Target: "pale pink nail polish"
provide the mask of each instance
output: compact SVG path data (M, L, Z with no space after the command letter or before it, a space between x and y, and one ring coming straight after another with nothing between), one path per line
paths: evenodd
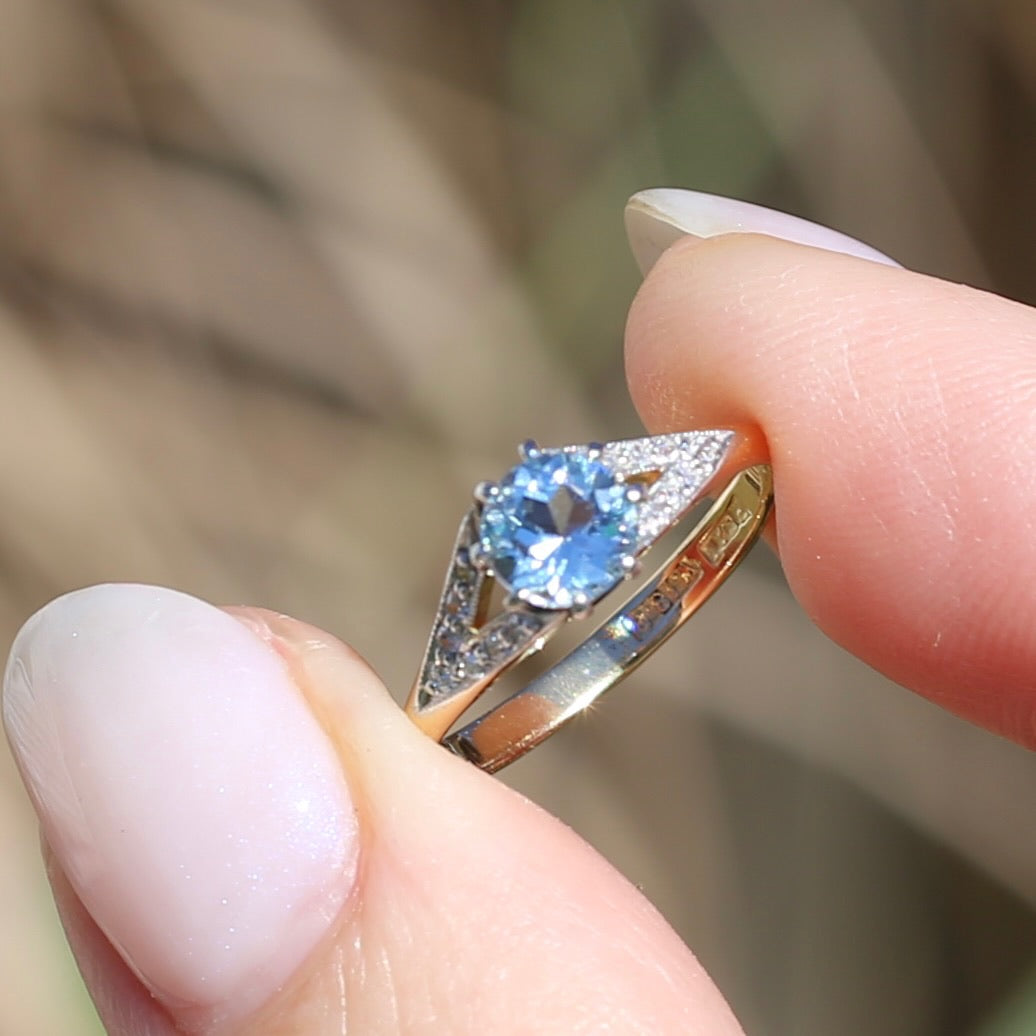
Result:
M13 645L4 680L3 717L10 742L54 855L87 909L120 953L156 996L175 1010L196 1009L227 1017L245 1014L269 998L303 961L332 925L352 886L358 854L357 821L339 759L276 652L239 622L215 607L173 590L133 585L106 585L71 593L49 604L26 623Z
M846 254L891 266L900 266L895 261L872 247L827 227L781 212L739 200L676 188L656 188L637 193L627 203L625 218L629 241L642 273L646 274L665 250L679 238L690 235L705 238L733 233L756 233Z

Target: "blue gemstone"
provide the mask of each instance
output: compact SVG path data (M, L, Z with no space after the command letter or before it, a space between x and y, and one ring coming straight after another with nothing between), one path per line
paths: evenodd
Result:
M497 579L512 592L526 591L528 603L548 609L570 609L583 594L594 602L626 576L621 560L633 550L637 524L637 505L627 498L627 490L605 464L577 453L541 454L512 469L500 482L498 493L483 507L479 529L481 546Z

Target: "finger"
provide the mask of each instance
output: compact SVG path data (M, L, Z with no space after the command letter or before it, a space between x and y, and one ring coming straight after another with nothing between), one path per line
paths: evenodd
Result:
M763 234L789 241L854 256L894 267L900 266L895 260L864 243L817 223L747 202L699 192L672 188L663 188L640 192L631 198L625 210L625 223L631 247L642 274L646 275L669 246L688 235L704 238L739 232Z
M87 984L111 1033L135 1032L480 1033L544 1031L739 1032L730 1012L686 948L643 898L575 835L516 794L422 736L387 696L378 680L353 652L313 628L267 613L245 611L233 616L171 590L121 586L93 588L57 600L28 622L16 641L5 680L4 722L51 849L55 891Z
M1036 516L1036 318L1032 310L993 295L841 254L741 233L705 241L686 236L659 258L632 307L627 333L627 366L633 397L648 426L656 431L748 421L762 425L774 459L779 550L791 587L811 616L829 635L877 669L963 715L1029 745L1036 743ZM685 214L671 209L666 218L679 225ZM692 214L681 226L694 230Z

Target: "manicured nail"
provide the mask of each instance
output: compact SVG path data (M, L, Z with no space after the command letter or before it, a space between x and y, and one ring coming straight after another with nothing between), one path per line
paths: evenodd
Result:
M896 261L865 244L832 229L788 214L738 200L676 188L656 188L637 193L627 203L625 214L626 229L632 250L642 273L646 275L664 251L679 238L688 235L704 238L733 233L758 233L853 256L892 266L900 266Z
M332 925L350 889L358 858L357 822L338 757L276 651L235 618L212 606L173 590L135 585L106 585L75 592L51 602L28 621L16 637L4 678L2 719L52 852L88 911L133 970L172 1011L212 1012L213 1017L243 1016L269 998L302 962Z

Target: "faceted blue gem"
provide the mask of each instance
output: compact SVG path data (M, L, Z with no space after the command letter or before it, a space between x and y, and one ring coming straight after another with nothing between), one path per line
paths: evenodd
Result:
M513 468L500 482L497 494L484 506L480 520L480 545L497 579L513 593L522 592L529 604L546 609L570 609L583 595L595 602L626 576L622 559L633 551L637 525L637 505L628 498L628 490L605 464L581 454L559 453L541 454Z

